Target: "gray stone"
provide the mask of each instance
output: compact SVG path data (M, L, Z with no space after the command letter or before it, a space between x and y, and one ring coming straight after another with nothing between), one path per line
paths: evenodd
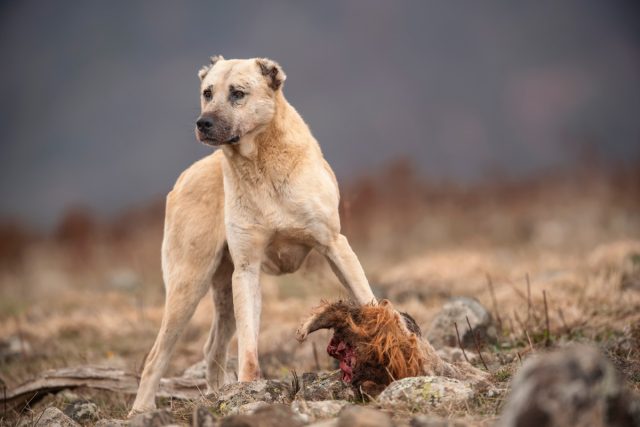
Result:
M623 289L630 289L640 291L640 253L630 253L625 257L622 268L622 273L620 281L621 287Z
M394 427L394 424L390 416L385 412L362 406L348 406L339 414L337 425L339 427Z
M313 401L297 400L292 403L291 407L294 412L301 415L306 422L312 422L317 420L337 417L340 412L345 406L349 405L349 402L342 400L331 400Z
M502 427L521 426L591 426L595 427L614 426L640 426L640 402L624 386L612 365L597 348L584 345L576 345L549 353L530 358L525 363L512 382L512 389L498 425Z
M463 346L469 350L475 349L473 337L474 332L480 342L487 342L491 343L496 342L497 334L492 317L488 311L476 299L465 297L455 297L446 302L442 309L437 315L431 324L427 336L428 341L437 349L445 347L458 347L455 326L457 324ZM472 328L470 331L467 322L467 316Z
M469 426L469 424L459 421L436 417L425 415L420 415L411 419L409 425L412 427L465 427Z
M436 352L438 356L447 362L456 364L465 361L464 355L462 351L459 347L450 347L446 346L438 349ZM467 353L467 357L471 356Z
M99 420L95 425L95 427L120 427L129 426L129 422L125 420L113 419L102 419L104 420Z
M312 373L304 373L301 378L301 387L295 398L310 401L333 400L339 400L354 401L356 398L356 394L352 386L342 381L340 371Z
M223 418L220 422L220 427L281 427L285 426L290 427L300 427L305 424L303 419L298 415L293 412L289 406L281 404L274 404L259 408L252 414L234 415Z
M217 395L217 399L214 405L214 409L222 415L227 415L235 412L243 405L259 401L267 404L280 403L289 404L293 398L291 385L283 381L271 380L259 380L251 382L241 382L229 384L222 387Z
M412 412L427 412L442 405L459 404L468 401L474 397L474 393L470 386L461 381L451 378L432 376L424 376L406 378L393 382L379 395L377 400L382 408L397 410L404 410Z
M338 425L338 418L334 418L332 419L322 420L308 425L307 427L337 427Z
M205 360L201 360L186 369L181 376L184 378L197 379L206 379L206 370L207 368ZM233 357L230 357L227 362L227 378L228 382L235 382L236 378L235 378L233 373L237 370L237 358Z
M162 427L171 425L175 423L175 421L171 413L167 410L163 409L164 410L157 410L137 415L129 420L129 426L134 427Z
M0 339L0 362L7 362L11 360L15 360L20 359L29 355L32 353L32 348L29 342L19 336L10 336L4 339Z
M182 377L185 378L202 379L206 378L206 360L202 360L190 366L183 372Z
M235 408L230 409L227 415L250 415L255 413L258 409L269 406L270 404L264 401L256 401L247 403Z
M82 424L90 422L95 421L99 418L99 411L98 406L94 403L90 401L86 400L77 400L67 404L64 410L64 413L75 421Z
M199 407L195 408L193 415L192 426L195 427L216 427L217 423L216 419L209 409L200 405Z
M80 425L57 408L53 407L48 407L41 414L21 425L27 425L37 427L79 427Z

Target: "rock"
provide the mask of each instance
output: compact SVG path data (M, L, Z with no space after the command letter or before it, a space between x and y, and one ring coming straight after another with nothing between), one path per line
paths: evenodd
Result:
M446 346L438 349L436 352L438 356L447 362L452 363L459 363L465 361L464 355L462 351L459 347L450 347ZM466 356L469 357L469 354Z
M334 400L339 400L354 401L356 398L356 393L351 385L343 382L341 379L341 372L339 371L315 373L304 373L301 378L301 387L296 396L296 399L301 399L309 401Z
M122 427L129 426L129 422L125 420L113 419L102 419L104 420L99 420L95 425L95 427Z
M271 380L260 380L251 382L241 382L229 384L222 387L219 392L214 407L220 414L225 415L231 414L235 412L243 405L259 401L267 404L280 403L290 403L292 399L292 390L291 385L283 381Z
M76 393L72 391L69 389L64 389L57 393L55 397L62 399L64 402L71 403L75 401L82 400L80 396Z
M313 423L308 425L307 427L337 427L338 423L338 419L337 418L333 418L333 419L324 420Z
M197 379L206 379L206 360L201 360L186 369L181 376L184 378ZM227 378L228 382L235 382L235 378L230 378L233 376L233 372L237 370L237 358L233 357L230 357L227 363Z
M349 402L342 400L331 400L313 401L297 400L292 403L291 407L294 412L302 416L305 422L312 422L317 420L337 417L339 413L345 406L349 405Z
M298 415L293 412L289 406L281 404L273 404L258 409L252 414L234 415L223 418L220 422L220 427L279 427L283 426L294 427L300 427L305 424L303 419Z
M264 401L257 401L253 402L247 403L235 408L233 408L229 411L228 415L250 415L255 413L258 409L271 405Z
M200 406L194 409L192 425L194 427L216 427L217 423L215 418L208 408Z
M183 373L181 377L185 378L202 379L206 378L206 360L202 360L188 367Z
M7 362L19 359L29 355L32 353L32 348L29 342L19 336L11 336L5 339L0 339L0 362Z
M338 419L337 427L394 427L394 424L390 416L386 413L370 408L362 406L350 406L343 409Z
M160 427L172 425L175 421L171 413L167 410L163 409L164 410L157 410L137 415L129 420L129 426L134 427Z
M447 346L452 347L458 347L454 322L457 326L460 334L460 338L465 349L474 349L473 333L475 333L480 342L496 342L497 334L491 315L476 299L465 297L457 297L451 299L446 303L433 321L428 332L427 337L428 341L437 349ZM473 331L470 331L465 317L468 317Z
M624 261L622 268L622 272L620 281L621 289L630 289L640 291L640 251L636 253L628 254Z
M612 365L597 348L584 345L576 345L528 359L512 382L512 389L498 425L502 427L521 426L591 426L595 427L640 425L640 403L624 386Z
M409 425L412 427L466 427L469 425L464 422L441 418L424 415L420 415L411 419Z
M406 378L393 382L379 395L377 400L382 408L396 410L406 410L412 412L426 412L434 408L444 405L463 403L474 397L474 393L470 386L461 381L451 378L432 376L424 376Z
M95 422L99 417L99 411L98 406L94 403L90 401L86 400L76 400L68 404L67 404L64 410L64 413L75 421L82 424L90 422Z
M53 407L49 407L44 410L41 414L35 417L33 421L29 420L25 425L36 427L79 427L79 424L70 418L57 408Z

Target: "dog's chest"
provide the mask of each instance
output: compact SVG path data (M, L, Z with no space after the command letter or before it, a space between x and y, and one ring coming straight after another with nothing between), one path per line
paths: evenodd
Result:
M229 185L229 192L225 186L225 212L227 216L226 220L235 224L250 226L254 225L264 229L277 230L296 230L304 229L315 219L314 208L315 203L313 194L296 191L293 187L285 185L275 186L271 183L262 181L249 184L245 183L238 185Z

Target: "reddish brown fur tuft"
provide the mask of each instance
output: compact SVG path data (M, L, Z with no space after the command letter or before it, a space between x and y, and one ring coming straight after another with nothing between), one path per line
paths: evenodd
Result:
M360 306L353 302L339 301L332 303L324 301L316 308L307 324L307 332L311 333L319 329L334 329L334 335L330 347L337 342L343 342L355 350L356 360L353 372L348 375L353 385L365 389L368 394L375 395L394 380L415 376L430 375L440 375L460 379L482 380L484 374L468 364L458 365L449 364L441 359L427 340L420 338L418 326L407 321L407 317L399 313L388 300L382 300L376 305L372 304Z
M424 371L425 358L418 340L415 334L407 334L407 328L402 322L399 315L390 304L383 301L380 305L371 305L363 306L360 310L359 323L355 322L352 316L348 316L346 321L353 334L358 336L355 345L359 359L366 362L382 366L386 369L390 380L398 379L407 377L423 375Z

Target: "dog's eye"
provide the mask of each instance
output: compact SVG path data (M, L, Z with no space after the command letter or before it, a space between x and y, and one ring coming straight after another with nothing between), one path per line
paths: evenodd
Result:
M238 100L244 98L246 94L243 91L239 90L235 90L231 92L231 96L236 100Z
M211 100L212 98L212 93L211 89L205 89L203 92L203 96L205 100Z

